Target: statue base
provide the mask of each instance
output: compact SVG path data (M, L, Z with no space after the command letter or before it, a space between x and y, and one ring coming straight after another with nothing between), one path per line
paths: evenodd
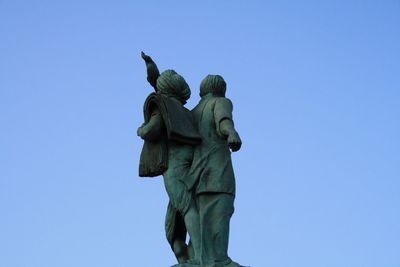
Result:
M245 266L243 266L233 261L229 262L231 263L225 264L220 264L216 263L204 265L194 264L189 263L177 264L170 267L247 267ZM246 266L248 267L250 267L250 266Z

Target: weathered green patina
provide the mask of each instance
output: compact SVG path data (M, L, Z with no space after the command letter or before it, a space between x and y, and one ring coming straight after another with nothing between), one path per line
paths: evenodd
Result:
M167 239L178 261L177 267L223 267L239 267L240 265L231 260L228 255L229 227L230 220L234 210L235 186L235 178L231 158L231 153L239 150L241 146L241 140L234 126L232 114L233 106L231 101L225 97L226 83L220 75L209 75L201 82L200 91L201 100L191 112L183 106L190 97L190 90L184 78L171 69L160 74L156 65L153 60L142 52L142 57L146 62L148 82L154 87L156 92L149 95L144 104L144 123L138 130L138 134L144 141L139 167L139 175L143 177L150 177L163 175L165 187L170 200L167 211L165 226ZM190 237L190 242L186 243L187 232Z

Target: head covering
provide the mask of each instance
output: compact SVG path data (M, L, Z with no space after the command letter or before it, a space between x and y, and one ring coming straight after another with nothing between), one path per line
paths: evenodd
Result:
M167 70L163 72L162 72L160 76L158 77L157 82L157 88L159 93L170 97L174 97L185 100L189 99L191 92L189 87L184 78L173 70Z
M225 96L226 88L226 83L222 76L218 75L207 75L202 81L200 85L200 96L202 97L207 94L211 93L216 96L220 96L223 97Z

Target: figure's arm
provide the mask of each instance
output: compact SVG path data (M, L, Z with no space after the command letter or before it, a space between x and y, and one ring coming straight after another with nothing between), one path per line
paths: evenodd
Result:
M226 98L219 98L215 104L214 113L215 120L217 131L221 137L227 140L228 145L231 149L234 152L238 151L241 147L242 143L241 139L234 126L232 115L233 106L230 100Z
M229 146L233 152L240 150L242 143L242 142L239 135L235 129L234 126L233 121L228 119L226 119L222 121L221 120L220 125L221 132L225 137L226 135L227 141Z
M156 86L157 80L160 75L160 73L157 66L150 56L147 55L143 52L141 52L141 55L146 64L147 74L147 79L148 81L155 90L157 93L157 88Z
M161 114L157 111L156 111L154 112L153 112L151 117L149 121L138 128L137 133L138 137L139 136L143 139L149 141L155 141L159 139L161 137L163 128L163 122Z

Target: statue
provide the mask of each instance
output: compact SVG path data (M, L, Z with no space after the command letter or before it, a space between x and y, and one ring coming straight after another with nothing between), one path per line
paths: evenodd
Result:
M160 74L156 65L150 57L142 52L142 57L146 63L147 73L147 80L156 91L148 96L144 104L144 124L138 128L137 134L144 140L139 167L139 177L152 177L162 175L169 200L165 223L166 237L178 261L177 267L241 267L227 255L229 235L229 223L234 210L235 186L235 181L231 158L231 153L239 150L241 146L241 140L234 126L232 115L232 102L225 97L226 83L220 75L209 75L201 82L200 89L201 100L191 112L184 107L191 94L190 89L184 78L173 70L166 70ZM186 243L187 232L191 240Z

